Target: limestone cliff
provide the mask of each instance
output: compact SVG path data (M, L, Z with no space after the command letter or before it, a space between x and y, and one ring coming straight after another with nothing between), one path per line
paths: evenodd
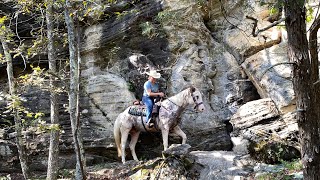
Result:
M231 150L233 145L226 124L237 111L240 106L248 102L262 98L271 98L267 101L274 102L275 114L265 113L273 117L278 117L294 108L294 95L290 79L291 68L289 64L280 64L287 61L285 32L274 27L254 37L251 33L254 27L253 22L248 16L257 18L259 27L269 26L271 22L261 19L258 13L268 9L255 3L240 0L232 1L225 1L211 0L202 2L194 0L151 0L139 2L133 6L123 6L121 10L129 12L120 17L113 16L98 23L82 27L81 41L81 54L82 58L81 73L81 116L83 137L89 164L117 159L113 135L113 123L117 115L121 112L135 100L141 98L143 84L147 79L144 71L151 68L158 70L162 75L160 82L162 91L168 96L176 94L189 85L193 85L201 90L207 111L202 114L189 111L184 114L181 127L186 133L192 150L210 151L215 150ZM61 149L64 154L61 159L61 166L67 167L72 158L73 148L68 116L63 107L67 97L62 95L61 111L62 117L61 125L64 130L61 141ZM154 157L160 155L162 148L160 134L142 134L137 146L138 157ZM35 91L27 95L31 100L39 101L30 105L45 113L47 121L49 117L49 103L48 94L44 93L40 94ZM0 159L8 160L6 156L16 150L7 141L13 143L13 139L2 136L0 131L0 138L5 140L0 142ZM42 157L33 158L42 165L37 167L43 170L46 164L40 159L45 159L46 151L41 150ZM48 146L44 140L36 143L35 149ZM179 138L173 137L171 142L180 142ZM6 131L2 134L11 134ZM35 136L44 138L43 135ZM6 166L0 163L0 167Z

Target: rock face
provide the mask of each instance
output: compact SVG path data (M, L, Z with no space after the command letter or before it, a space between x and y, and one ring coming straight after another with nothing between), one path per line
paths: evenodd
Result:
M201 90L207 111L203 113L196 113L190 106L183 115L181 127L188 137L187 143L191 145L190 150L206 151L219 150L231 150L233 145L226 127L230 119L234 129L232 136L240 136L248 145L252 140L257 142L270 137L270 131L284 140L296 138L297 126L294 116L290 111L294 108L294 97L291 81L285 78L291 77L291 65L287 63L285 33L273 28L255 37L249 35L253 28L251 19L246 19L246 15L253 16L259 20L258 26L263 27L271 24L259 16L259 12L266 9L250 1L226 1L210 0L203 4L195 0L150 0L131 5L123 5L124 1L120 2L114 11L129 12L119 16L113 16L106 20L82 29L81 57L82 57L80 118L82 122L81 130L84 141L88 164L117 160L115 145L113 137L113 123L118 115L136 99L141 99L144 83L147 79L146 71L154 69L160 72L162 76L158 81L161 89L168 96L172 96L191 84ZM61 101L60 108L62 133L60 145L61 153L61 167L69 167L74 165L73 147L71 129L68 114L65 107L67 103L67 95L61 95ZM141 134L136 150L139 157L153 158L161 155L162 147L162 139L160 134L148 134ZM30 162L35 164L34 168L45 170L46 163L48 135L44 134L30 135L26 136L36 149L42 147L39 153L32 151L34 156ZM9 166L17 167L18 160L12 161L6 154L16 154L16 150L12 144L14 135L8 138L12 130L0 132L0 159L6 163L0 164L0 168ZM45 113L44 119L49 123L49 94L44 92L33 91L26 95L30 107ZM169 137L169 143L180 143L182 139L175 137ZM240 154L247 153L245 147L238 147ZM4 76L0 76L0 80L5 82ZM0 99L0 106L6 105ZM226 22L225 15L230 16ZM221 4L225 11L221 12ZM266 134L259 136L262 131ZM293 144L294 148L299 144Z
M83 109L82 112L86 112L83 116L84 127L83 128L84 138L94 142L102 138L113 139L113 131L108 130L113 128L113 123L118 114L120 110L125 108L132 104L133 100L135 99L132 93L130 92L126 82L120 77L116 75L108 73L99 72L95 72L95 75L91 76L88 75L87 89L85 89L85 94L81 108Z
M150 1L136 7L139 13L127 15L120 19L111 19L103 23L88 27L84 30L85 40L82 48L83 66L84 72L82 76L85 88L84 96L85 102L81 108L88 109L89 115L85 119L89 131L95 135L90 138L103 139L102 145L110 147L114 146L112 135L113 128L112 124L118 114L126 108L136 98L141 98L143 83L148 79L144 73L145 68L153 68L161 72L162 77L159 81L161 89L169 96L176 94L191 84L200 89L204 96L204 103L208 111L197 114L191 110L183 115L182 128L187 133L189 145L198 149L205 150L221 149L226 150L231 149L231 142L223 121L228 120L232 114L225 102L226 97L237 93L234 83L240 77L240 71L236 63L224 49L213 40L203 21L202 15L195 1ZM150 26L158 27L154 30L157 35L143 33L142 25L147 21ZM158 17L158 21L148 21L153 17ZM116 76L119 78L110 78L106 81L107 76ZM127 84L122 86L112 86L119 83ZM174 22L169 18L176 14ZM204 141L199 143L199 134ZM99 129L95 127L101 128L99 132L93 133ZM147 141L141 136L142 141ZM107 113L107 117L102 116Z
M241 64L244 68L246 72L250 77L250 78L257 88L259 93L262 98L271 98L282 113L286 113L294 110L295 106L295 97L291 80L290 81L292 68L290 64L286 64L288 58L275 56L274 54L279 54L279 52L286 52L286 48L284 44L281 44L277 47L273 47L266 50L258 53L251 57L247 59Z
M210 22L210 28L213 32L215 39L225 46L228 50L235 58L237 62L257 89L259 94L263 98L271 98L282 113L286 113L292 111L295 107L295 97L291 80L290 80L292 68L288 61L286 45L287 40L285 31L280 30L275 26L257 34L252 34L254 28L252 19L247 18L248 16L257 20L257 28L261 29L270 25L271 24L264 15L267 11L266 7L260 5L255 2L243 1L233 5L233 9L228 12L228 5L224 6L227 9L225 13L230 13L230 18L226 21L220 21L226 17L222 16L221 15ZM246 6L251 8L244 10L240 10L239 6ZM225 31L219 31L220 28L225 28Z

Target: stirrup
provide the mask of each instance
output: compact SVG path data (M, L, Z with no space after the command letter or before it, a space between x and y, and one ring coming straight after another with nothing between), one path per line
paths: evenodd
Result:
M149 124L148 122L148 127L150 128L154 127L154 123L150 122Z

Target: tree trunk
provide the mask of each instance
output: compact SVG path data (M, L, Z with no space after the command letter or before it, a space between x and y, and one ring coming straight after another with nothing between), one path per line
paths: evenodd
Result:
M310 28L309 43L310 54L311 62L311 82L313 83L312 90L312 94L311 98L313 107L316 114L315 118L320 119L320 105L319 107L320 99L320 89L319 72L319 68L318 49L317 34L320 27L320 16L318 16L314 21ZM318 120L318 127L320 127L320 123ZM317 133L320 133L320 129L319 132Z
M17 109L14 108L13 110L15 126L16 136L16 143L18 151L20 162L22 172L25 179L29 179L29 168L27 164L26 150L23 144L22 131L22 122L19 116ZM7 75L8 77L9 89L11 97L14 97L16 92L14 82L13 70L12 59L11 55L10 55L8 46L4 37L0 35L0 41L1 41L7 64Z
M79 103L80 99L80 77L81 73L80 69L81 65L80 45L81 44L80 35L80 26L78 17L76 21L77 23L77 41L76 45L77 49L77 63L78 67L77 72L78 83L77 90L77 100L76 113L77 119L76 117L77 122L76 122L79 127L77 133L77 134L81 135L80 120L80 107ZM86 167L85 155L83 143L79 143L79 145L81 156L82 163L84 170Z
M297 117L299 129L301 148L301 156L304 167L304 179L309 180L320 179L320 163L319 148L320 140L318 126L319 128L318 119L318 114L315 107L320 105L314 103L315 99L314 98L315 95L311 75L311 66L309 57L305 18L306 14L303 0L298 0L294 1L290 0L285 0L285 7L286 27L288 34L288 53L290 62L294 62L293 71L293 87L296 95L297 103Z
M79 119L78 114L78 102L79 102L78 98L79 88L78 90L79 84L79 69L77 61L76 47L75 36L75 29L74 25L73 20L70 16L69 8L71 7L69 0L66 0L65 16L65 20L67 25L68 33L69 48L70 70L70 79L69 102L69 107L71 124L75 148L77 162L76 166L75 179L85 179L86 177L84 164L83 154L83 149L80 147L83 147L79 132L80 126L80 122L77 120Z
M55 80L55 77L51 75L50 78L50 89L51 91L50 96L51 110L50 108L51 120L51 124L53 128L50 129L50 138L49 155L48 160L47 179L52 180L53 180L57 179L59 167L58 165L59 151L59 130L55 127L57 127L59 122L58 99L58 95L56 92L57 84ZM52 5L53 7L53 1L51 0L47 0L46 15L47 28L48 48L49 71L54 74L56 73L56 55L54 46L53 23L53 10Z

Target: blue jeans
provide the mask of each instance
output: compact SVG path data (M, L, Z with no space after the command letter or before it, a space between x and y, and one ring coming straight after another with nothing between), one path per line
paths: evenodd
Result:
M143 96L142 99L143 102L146 106L146 123L148 123L148 121L151 117L153 106L154 102L153 104L153 98L147 97L148 96Z

